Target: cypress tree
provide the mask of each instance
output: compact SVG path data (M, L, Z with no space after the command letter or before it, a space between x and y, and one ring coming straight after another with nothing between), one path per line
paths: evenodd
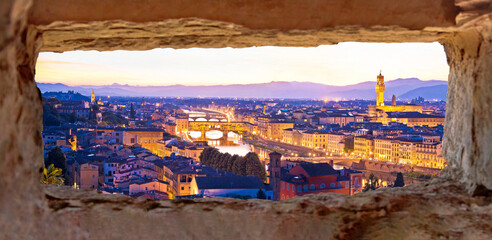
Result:
M130 113L130 117L131 119L135 119L136 113L134 109L133 103L131 103Z
M405 186L403 175L401 172L398 172L396 178L395 182L394 183L394 187L401 187Z
M267 197L265 192L261 189L259 189L257 193L257 198L260 199L266 199L266 197Z

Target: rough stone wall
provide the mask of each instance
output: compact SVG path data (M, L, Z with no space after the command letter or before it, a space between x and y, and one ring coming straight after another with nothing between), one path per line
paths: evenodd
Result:
M443 143L443 149L445 157L453 171L449 171L454 179L459 179L466 184L470 192L476 194L484 194L485 188L492 191L492 59L492 15L488 14L480 17L470 22L466 26L468 30L457 33L452 37L443 42L448 59L450 69L447 98L447 104L445 128L445 135Z
M310 47L347 41L374 42L429 42L441 40L455 23L455 17L458 12L453 0L417 0L396 2L385 0L310 0L308 5L304 0L250 0L246 1L230 0L219 1L211 0L148 0L144 2L137 0L70 0L38 0L34 2L29 22L38 26L38 30L43 33L44 41L43 51L96 50L146 50L159 47L182 48L200 47L205 48L268 46L301 46Z
M36 41L37 36L35 28L28 30L27 21L27 12L31 4L30 0L1 0L0 5L0 152L0 239L10 239L19 233L38 232L40 226L39 222L30 220L42 216L41 212L46 203L39 181L42 164L42 141L41 137L42 123L42 109L39 92L34 81L34 68L41 41Z

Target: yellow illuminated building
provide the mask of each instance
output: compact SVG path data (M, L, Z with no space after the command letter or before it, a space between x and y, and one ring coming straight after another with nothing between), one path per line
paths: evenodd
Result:
M293 123L278 121L276 119L267 117L259 117L256 123L258 132L256 133L262 137L277 141L282 141L283 137L283 130L286 129L292 128L294 127L294 123Z
M419 126L423 126L434 127L438 125L444 125L445 116L439 116L419 113L415 112L393 113L389 112L384 114L380 121L385 125L389 124L391 122L395 122L402 123L410 127Z
M391 162L415 166L441 169L447 165L442 155L442 146L440 142L405 140L401 139L397 140L393 139L380 139L376 138L374 141L374 159L380 161ZM358 148L361 149L360 137L354 137L354 148ZM353 150L356 152L363 150Z
M283 135L282 142L290 144L293 144L293 134L294 129L290 128L286 129L283 130Z
M393 148L392 141L394 140L390 139L374 139L374 159L381 161L383 161L390 162L394 154L392 154Z
M153 154L157 154L158 152L157 146L157 142L163 138L163 130L155 129L157 130L147 129L126 129L123 133L123 144L130 146L137 144L141 145L141 147L150 150Z
M422 113L423 107L420 105L394 105L384 106L384 94L385 90L384 77L381 73L377 77L377 81L375 89L376 89L376 105L368 105L368 115L371 117L381 117L386 112L415 112Z
M189 122L187 115L186 117L184 117L176 118L176 134L186 133L188 132Z
M205 146L188 146L181 148L180 148L176 146L166 146L166 142L161 140L157 142L157 152L156 154L160 157L169 157L173 152L177 155L184 156L184 157L193 158L196 162L200 161L199 157Z
M374 138L369 136L357 136L355 137L354 138L354 154L358 156L370 158L373 158L374 154Z
M283 130L286 129L292 128L294 127L294 123L278 122L269 122L267 125L267 135L266 137L276 141L282 141L283 137Z
M71 145L71 150L73 151L77 151L77 139L76 135L73 135L72 140L69 140L69 141Z

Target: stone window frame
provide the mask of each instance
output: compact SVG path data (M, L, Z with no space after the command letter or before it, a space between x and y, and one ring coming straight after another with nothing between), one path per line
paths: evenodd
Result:
M0 232L1 239L25 239L34 236L47 239L63 236L67 238L90 238L109 239L123 239L134 233L149 238L190 238L196 236L243 238L339 238L374 237L371 226L364 224L369 220L381 229L391 216L393 226L405 225L408 231L417 232L427 238L466 236L476 238L492 235L489 229L480 228L483 218L489 218L479 197L470 197L490 194L492 175L487 163L491 160L487 132L490 128L486 121L491 115L490 101L486 101L492 73L489 67L491 43L490 7L484 2L473 1L421 0L398 2L373 1L370 16L362 4L346 5L343 12L335 2L314 2L302 7L294 2L286 1L279 5L276 1L236 5L221 2L213 13L205 10L210 2L196 1L187 9L179 8L174 1L166 2L166 6L147 8L148 12L159 11L163 20L157 23L142 18L157 17L151 14L127 14L141 8L126 2L113 6L104 5L112 1L93 7L80 0L73 1L66 9L56 9L56 0L5 0L1 6L0 25L0 90L0 109L3 114L0 119L3 130L0 143L2 166L8 166L0 175L0 209L0 220L5 230ZM309 196L278 203L219 199L207 200L142 201L121 196L103 195L93 191L74 191L70 188L40 185L37 179L41 165L41 99L34 80L36 58L39 51L65 50L99 48L116 49L124 46L143 49L165 44L179 48L198 46L219 47L239 47L265 45L311 46L336 43L345 41L427 42L438 41L444 45L450 67L444 145L443 150L449 165L443 178L437 179L430 184L419 184L389 191L377 191L356 196L372 204L358 205L354 198L328 194L322 196L326 199ZM142 38L110 38L123 29L140 32ZM100 20L98 14L109 14L112 10L126 14L121 20ZM130 228L113 217L113 221L107 221L109 215L127 219L128 215L142 220L133 222ZM46 11L60 20L43 25L43 20L32 22ZM187 19L179 14L172 19L165 10L176 8L196 18ZM160 221L159 228L152 228L152 220L170 217L173 221ZM309 231L299 231L297 227L282 228L288 220ZM422 226L408 225L401 221L403 215L408 221L419 220ZM409 212L399 203L402 199L417 212ZM191 215L205 227L188 224ZM455 215L460 219L461 225L445 220ZM71 32L74 25L85 38ZM76 38L68 39L63 32L71 34ZM70 17L78 18L79 22L68 21ZM102 37L93 35L94 31L100 31ZM234 220L238 214L242 214L240 220ZM265 217L267 212L276 218ZM443 214L444 206L450 214ZM432 225L433 232L426 231ZM152 36L142 36L150 32ZM114 230L109 234L107 228ZM22 152L17 146L23 146Z

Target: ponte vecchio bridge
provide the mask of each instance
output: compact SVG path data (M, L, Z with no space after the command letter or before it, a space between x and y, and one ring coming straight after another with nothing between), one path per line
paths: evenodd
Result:
M201 133L201 134L198 140L205 141L207 140L206 133L212 131L218 131L222 132L222 136L219 140L224 143L227 142L228 133L235 132L241 135L242 134L247 131L246 123L242 122L232 122L227 118L225 114L219 112L215 112L203 110L200 110L200 112L190 112L188 120L188 131L197 131Z

